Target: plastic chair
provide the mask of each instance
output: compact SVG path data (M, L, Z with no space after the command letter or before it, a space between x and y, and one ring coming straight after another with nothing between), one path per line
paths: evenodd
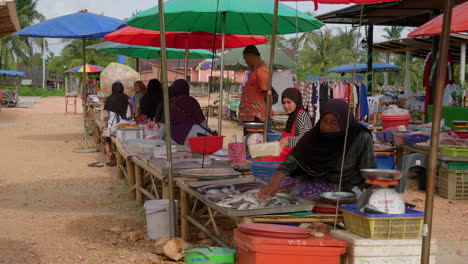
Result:
M398 193L404 193L409 173L409 171L412 167L419 166L424 168L427 169L428 163L428 156L420 153L412 153L403 156L397 167L399 170L403 171L403 175L398 182L398 184L395 188ZM420 178L419 181L421 184L419 185L421 190L422 184L425 188L425 184L426 180L424 176L424 179Z

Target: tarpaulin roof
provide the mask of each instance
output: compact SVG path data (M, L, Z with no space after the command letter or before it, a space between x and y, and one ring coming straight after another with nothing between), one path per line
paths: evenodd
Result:
M368 68L367 69L367 64L350 64L348 65L341 65L328 70L328 72L334 72L339 73L352 72L356 71L357 72L367 72ZM373 63L373 71L376 72L381 72L398 71L402 70L402 68L398 66L390 64L382 63Z
M25 75L24 72L18 71L1 70L0 70L0 74L12 76L23 76Z

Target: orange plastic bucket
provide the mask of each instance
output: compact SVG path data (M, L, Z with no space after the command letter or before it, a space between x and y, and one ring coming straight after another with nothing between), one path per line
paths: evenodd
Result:
M380 118L382 122L383 129L385 130L386 128L399 126L401 125L408 126L411 118L411 115L380 115Z

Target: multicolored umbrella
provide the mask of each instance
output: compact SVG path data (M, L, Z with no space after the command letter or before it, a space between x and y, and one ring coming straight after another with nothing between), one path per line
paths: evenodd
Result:
M93 73L97 72L101 72L105 69L104 68L99 66L88 64L86 64L86 68L83 67L83 65L78 66L70 69L64 72L68 73L83 72Z
M459 33L468 32L468 2L459 5L454 8L453 9L451 24L450 33ZM427 36L440 35L442 31L443 17L443 13L408 34L409 37L416 37Z
M221 49L222 37L220 34L216 35L212 33L204 32L166 32L166 47L170 48L185 49ZM103 38L109 41L126 44L143 46L160 47L160 32L158 31L136 28L128 26L108 34ZM257 45L266 43L268 40L265 36L227 34L225 37L225 48L234 48L245 47L249 45Z
M124 86L124 92L128 95L133 95L134 93L133 87L135 81L140 80L140 74L134 70L129 66L117 63L110 63L104 70L100 75L100 84L101 92L107 95L111 95L111 87L113 83L117 81L121 82Z

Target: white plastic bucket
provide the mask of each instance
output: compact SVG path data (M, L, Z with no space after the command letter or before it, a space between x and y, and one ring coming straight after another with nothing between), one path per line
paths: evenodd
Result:
M146 215L147 233L149 238L153 239L157 239L163 236L170 234L169 209L169 200L147 200L144 205L146 211ZM176 213L176 225L177 223L177 209L178 201L175 201Z

